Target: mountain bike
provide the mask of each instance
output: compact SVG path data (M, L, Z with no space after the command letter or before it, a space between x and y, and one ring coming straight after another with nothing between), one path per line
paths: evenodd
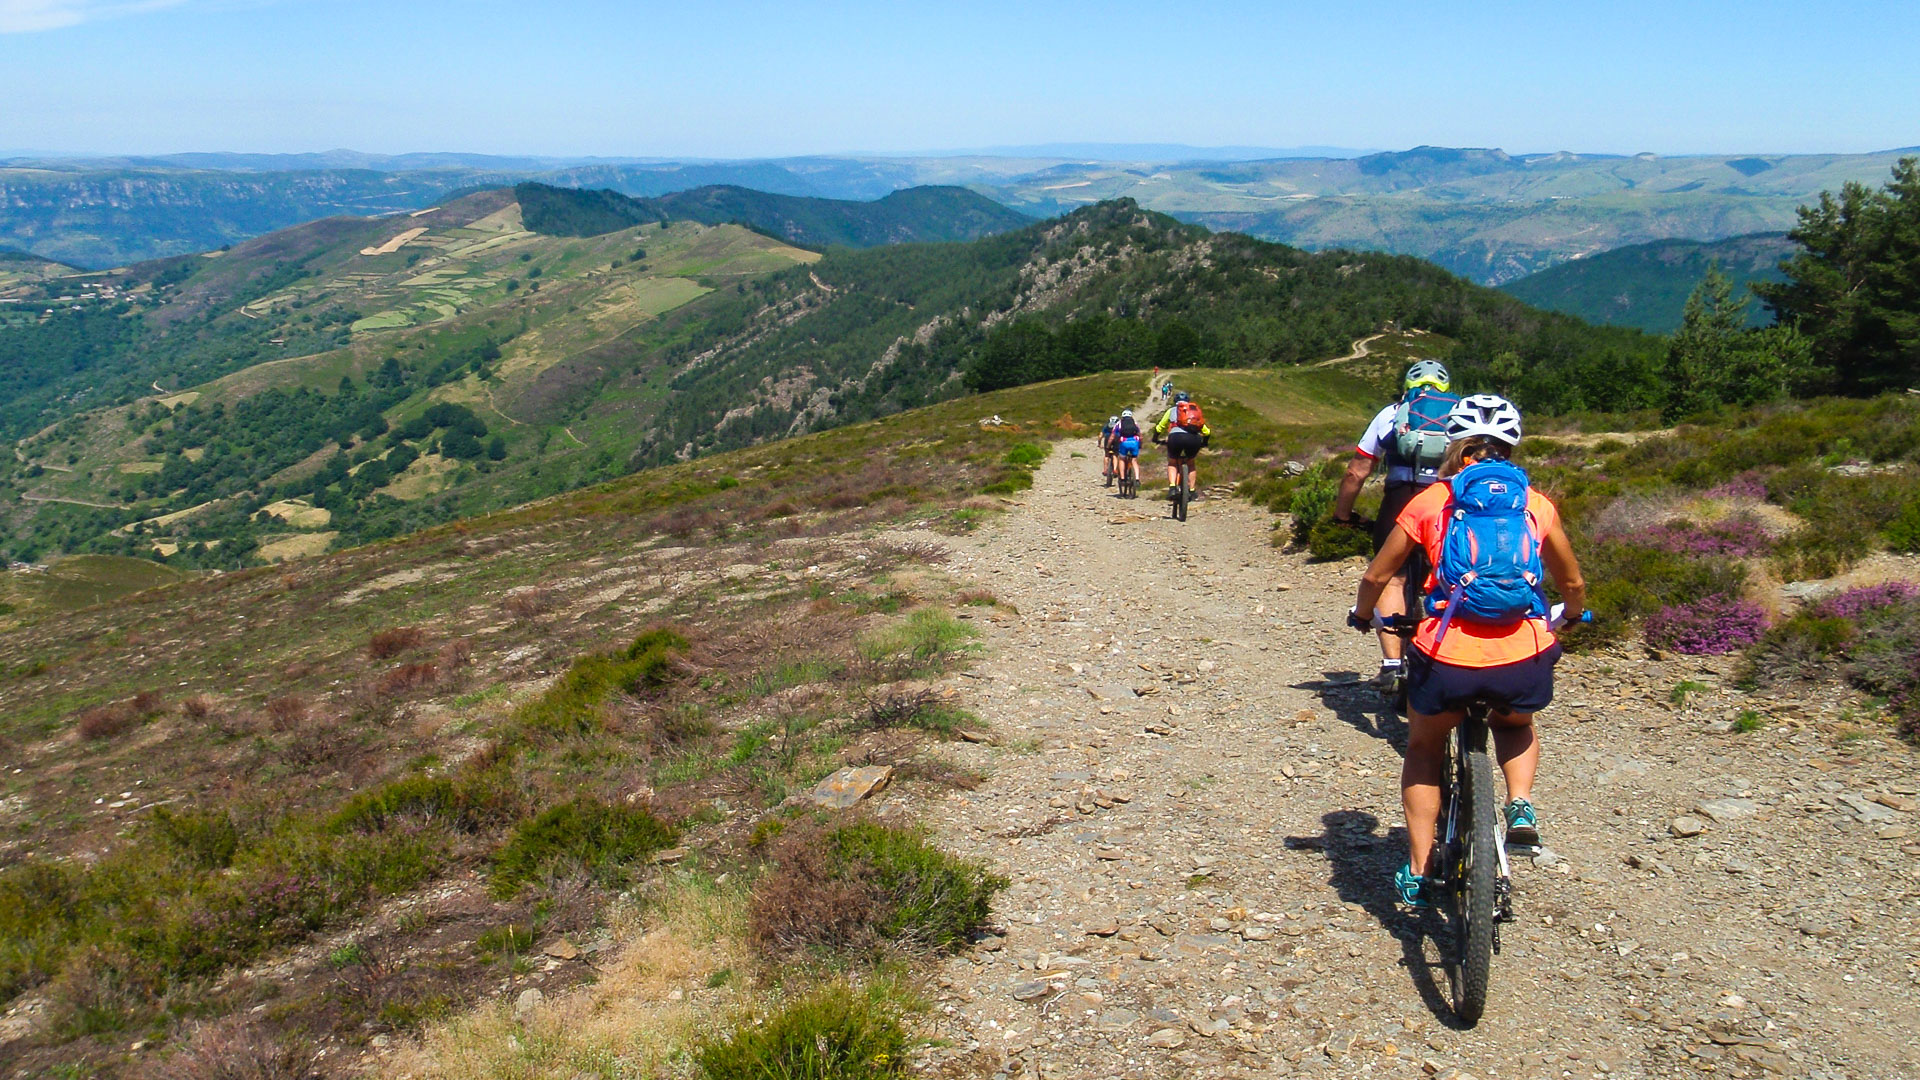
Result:
M1188 515L1188 507L1192 497L1193 459L1183 459L1172 462L1176 471L1177 481L1170 504L1170 516L1179 521L1186 522Z
M1452 941L1445 958L1453 1010L1463 1024L1474 1026L1484 1014L1493 956L1500 951L1499 925L1513 919L1512 874L1490 740L1489 715L1496 702L1483 699L1469 703L1465 716L1449 735L1441 783L1442 814L1437 831L1434 855L1424 886L1447 922ZM1386 618L1374 615L1371 626L1411 638L1420 621L1411 615ZM1548 617L1556 624L1561 621L1562 610L1557 604ZM1580 622L1592 622L1591 611L1581 613ZM1405 707L1403 688L1399 707Z
M1115 457L1109 450L1104 456L1103 476L1104 480L1103 487L1113 487L1116 478Z
M1122 456L1119 474L1119 493L1122 498L1136 498L1139 486L1139 470L1137 457L1128 457Z

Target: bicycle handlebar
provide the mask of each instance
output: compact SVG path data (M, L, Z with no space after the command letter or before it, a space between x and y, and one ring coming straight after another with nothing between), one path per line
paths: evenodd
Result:
M1410 637L1418 628L1420 621L1417 617L1405 614L1389 616L1382 615L1376 610L1370 619L1362 621L1351 608L1348 614L1348 624L1361 632L1385 631ZM1564 604L1555 604L1549 609L1548 620L1550 629L1559 629L1571 621L1590 625L1596 619L1592 610L1583 610L1575 620L1567 618Z

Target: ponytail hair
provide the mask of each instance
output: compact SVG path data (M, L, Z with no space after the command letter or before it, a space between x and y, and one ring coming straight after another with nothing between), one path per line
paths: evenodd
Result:
M1443 479L1461 472L1467 465L1489 458L1507 460L1512 448L1500 440L1484 435L1476 435L1453 441L1449 444L1438 473Z

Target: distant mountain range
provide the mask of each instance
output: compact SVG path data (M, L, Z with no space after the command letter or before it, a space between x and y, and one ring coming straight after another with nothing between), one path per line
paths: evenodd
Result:
M1777 265L1799 249L1784 233L1771 232L1738 236L1716 241L1665 240L1630 246L1571 261L1502 285L1500 289L1534 306L1574 315L1590 322L1635 327L1660 334L1679 327L1687 298L1712 264L1732 280L1736 296L1749 297L1748 287L1751 282L1783 280ZM1771 313L1756 299L1749 299L1748 322L1755 326L1771 323Z
M899 158L826 156L727 162L524 158L455 154L176 155L118 159L16 160L0 163L0 243L89 268L205 250L330 214L377 214L419 210L457 191L535 181L561 187L606 188L633 197L656 197L701 187L730 186L783 195L872 201L902 188L962 186L1032 217L1044 217L1120 196L1184 220L1316 250L1349 248L1418 255L1482 283L1497 284L1610 249L1664 239L1710 240L1792 227L1797 207L1848 181L1882 183L1901 152L1854 155L1617 156L1568 153L1513 155L1497 149L1432 147L1351 157L1333 147L1317 158L1274 147L1199 148L1160 144L1054 144L991 148L976 155Z

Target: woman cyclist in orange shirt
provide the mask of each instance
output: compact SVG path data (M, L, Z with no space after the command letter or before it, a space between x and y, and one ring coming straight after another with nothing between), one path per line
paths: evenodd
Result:
M1562 652L1547 618L1527 618L1503 624L1454 620L1439 638L1440 618L1422 618L1409 659L1408 686L1409 735L1401 781L1410 845L1409 865L1395 873L1395 885L1404 903L1424 907L1420 884L1434 847L1447 736L1464 718L1466 704L1483 697L1496 704L1488 719L1510 797L1506 809L1509 842L1517 847L1538 845L1537 814L1529 801L1541 750L1531 717L1552 700L1554 665ZM1418 544L1427 550L1430 565L1439 566L1452 491L1448 480L1469 465L1489 458L1506 459L1521 439L1520 413L1509 401L1491 394L1465 398L1449 415L1449 448L1438 481L1419 494L1404 510L1359 585L1355 611L1372 612L1388 582ZM1585 609L1585 583L1553 502L1530 488L1525 509L1545 569L1558 586L1567 612Z

